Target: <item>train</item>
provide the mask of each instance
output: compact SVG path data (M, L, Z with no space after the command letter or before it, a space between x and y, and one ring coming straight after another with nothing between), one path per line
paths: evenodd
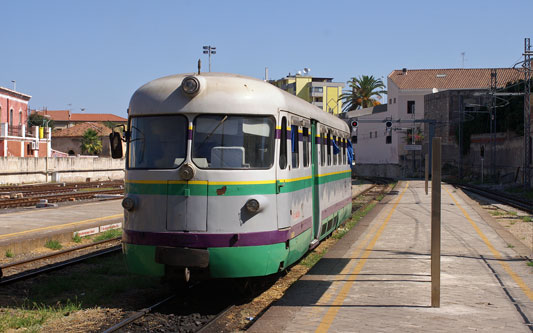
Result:
M125 158L126 162L124 207L123 250L128 269L135 273L154 276L178 275L187 280L194 278L234 278L267 276L286 269L315 247L351 216L351 165L354 160L349 125L343 120L262 80L234 74L208 72L171 75L156 79L142 86L132 95L128 110L128 125L122 135L117 131L110 134L113 158L123 157L121 140L125 142Z

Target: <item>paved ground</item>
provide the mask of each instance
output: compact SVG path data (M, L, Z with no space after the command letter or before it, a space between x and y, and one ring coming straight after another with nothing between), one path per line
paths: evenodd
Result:
M123 221L123 209L121 206L121 200L110 200L71 205L38 209L34 208L26 209L4 214L0 214L0 249L17 249L16 253L22 251L31 250L32 247L42 246L42 239L51 238L56 238L60 236L71 238L73 232L103 225L115 223Z
M441 295L439 308L431 307L430 232L431 193L426 196L423 181L399 182L395 192L390 195L345 237L303 278L292 286L284 297L270 308L249 330L253 332L451 332L473 331L494 332L533 332L533 269L485 220L491 218L482 212L461 192L446 184L442 189L442 224Z

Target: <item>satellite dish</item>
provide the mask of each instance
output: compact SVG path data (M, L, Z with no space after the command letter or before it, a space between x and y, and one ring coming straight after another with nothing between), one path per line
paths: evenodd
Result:
M311 69L309 68L304 68L303 70L304 74L308 74L309 73Z
M302 71L297 71L297 74L300 75L302 74Z
M432 91L432 93L438 93L439 91L437 88L433 88Z

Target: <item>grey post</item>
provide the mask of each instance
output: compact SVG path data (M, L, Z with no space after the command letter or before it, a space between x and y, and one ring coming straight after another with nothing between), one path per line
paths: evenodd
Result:
M427 196L428 194L428 188L429 170L429 154L425 154L425 192Z
M435 137L432 141L432 150L433 154L432 159L432 186L431 209L431 307L440 307L440 261L441 239L441 137Z

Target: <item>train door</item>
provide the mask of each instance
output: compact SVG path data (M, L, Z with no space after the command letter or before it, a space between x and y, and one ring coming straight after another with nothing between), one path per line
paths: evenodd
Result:
M280 112L277 133L279 129L279 134L275 135L279 138L278 160L276 180L277 219L278 230L279 229L290 227L290 223L291 219L290 214L291 205L290 198L290 194L288 190L288 183L287 181L290 177L290 164L289 162L290 152L289 148L290 136L289 113L285 112Z
M319 188L318 178L319 172L319 152L318 148L320 144L320 133L317 128L317 121L312 119L311 126L311 136L312 140L311 149L312 182L312 190L313 222L313 239L318 239L319 235L320 221L320 211Z

